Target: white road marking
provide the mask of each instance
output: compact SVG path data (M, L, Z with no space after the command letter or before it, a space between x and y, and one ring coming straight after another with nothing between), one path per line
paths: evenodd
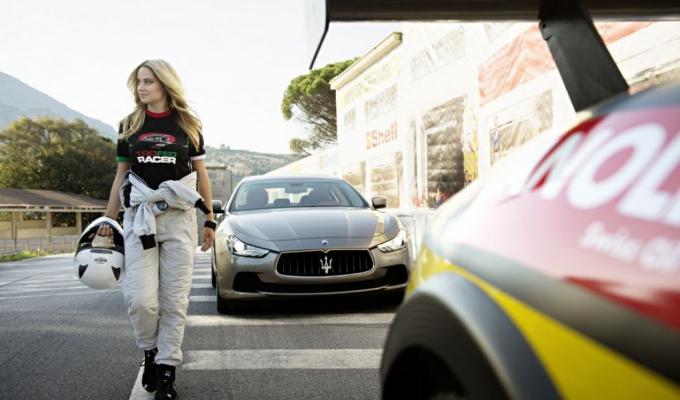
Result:
M208 288L212 289L212 284L208 283L209 284L202 284L195 283L197 284L192 284L192 289L208 289Z
M262 350L213 350L187 351L182 368L186 370L232 370L277 369L375 369L379 368L382 353L382 349L266 349Z
M31 273L35 270L39 269L41 274L65 273L69 271L73 271L73 265L70 261L67 265L55 265L48 263L33 263L29 265L27 264L9 264L11 263L0 264L0 267L10 267L3 270L7 271L12 270L16 271L20 269L24 273ZM46 271L46 268L49 268L49 272Z
M29 280L23 280L16 283L25 284L37 284L54 283L73 282L77 282L78 280L75 276L72 276L68 279L51 279Z
M205 296L198 295L194 296L190 296L189 299L190 302L214 302L217 300L216 299L215 295L209 296Z
M90 289L90 288L82 284L78 286L61 287L37 288L7 287L3 288L0 291L1 294L16 294L40 292L50 291L71 290L77 290Z
M142 377L143 373L143 367L140 367L138 374L131 393L129 399L132 400L153 400L154 396L154 393L150 393L145 390L144 389L141 384Z
M312 325L335 324L390 324L394 317L394 313L368 313L366 314L350 314L328 315L308 315L260 316L236 317L230 316L208 315L191 315L187 317L187 326L252 326L273 325L277 326L290 325ZM215 301L214 295L211 301Z
M65 263L70 262L74 259L72 255L69 257L55 257L51 259L47 259L35 258L16 261L11 261L0 263L0 266L25 266L29 267L38 266L52 265L58 263L54 268L61 269L66 267L62 264ZM53 259L55 258L61 258L59 259Z
M39 295L17 296L12 296L0 297L0 301L1 300L22 299L48 297L63 296L86 295L97 294L115 292L120 292L120 289L102 290L92 290L92 291L67 293L63 293L45 294Z

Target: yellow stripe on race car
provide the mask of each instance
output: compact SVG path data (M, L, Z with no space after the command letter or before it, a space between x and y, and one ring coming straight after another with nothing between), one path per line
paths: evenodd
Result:
M444 272L451 272L461 275L477 285L501 307L518 328L533 349L563 398L573 399L680 399L680 387L663 377L548 316L539 312L479 278L466 270L450 263L430 250L423 244L419 257L408 284L407 294L411 294L422 283L436 274Z

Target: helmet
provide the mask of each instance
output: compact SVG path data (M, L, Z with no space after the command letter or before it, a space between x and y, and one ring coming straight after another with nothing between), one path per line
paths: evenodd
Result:
M74 266L75 272L81 282L87 286L96 289L110 289L123 280L124 254L124 237L122 227L114 220L107 217L100 217L93 221L83 232L79 239L74 260ZM95 235L101 224L107 224L111 226L113 231L113 236L105 238Z

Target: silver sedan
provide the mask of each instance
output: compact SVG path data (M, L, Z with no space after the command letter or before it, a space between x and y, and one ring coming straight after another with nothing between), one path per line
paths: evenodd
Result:
M396 216L376 210L386 206L385 198L374 197L371 205L346 181L334 177L260 176L243 179L236 188L224 210L216 209L225 214L217 229L212 254L212 285L216 287L218 312L226 313L245 302L265 298L340 295L386 292L404 293L412 261L409 234Z

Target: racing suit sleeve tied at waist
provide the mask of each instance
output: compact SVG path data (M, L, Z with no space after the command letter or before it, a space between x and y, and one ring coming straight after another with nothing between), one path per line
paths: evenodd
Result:
M197 173L193 171L179 180L169 180L162 182L156 190L152 189L139 177L131 171L127 171L122 185L119 194L126 213L131 213L133 220L133 233L139 236L144 249L155 248L156 221L155 217L170 208L188 210L196 207L206 214L210 213L201 196L196 190Z
M209 210L203 201L203 199L201 198L199 198L194 205L195 207L200 209L205 215L210 214L211 211Z

